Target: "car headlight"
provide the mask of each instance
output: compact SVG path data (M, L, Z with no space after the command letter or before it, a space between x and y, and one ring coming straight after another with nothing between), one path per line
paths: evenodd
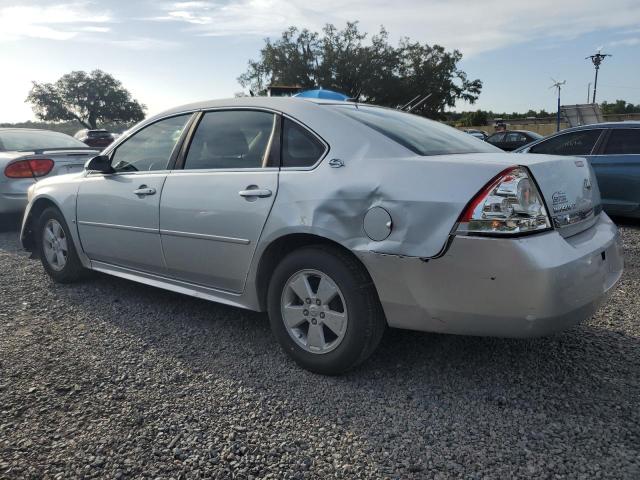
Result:
M455 234L507 236L542 231L551 229L551 223L542 198L528 170L524 167L510 167L502 172L489 182L469 203L458 220L458 227Z

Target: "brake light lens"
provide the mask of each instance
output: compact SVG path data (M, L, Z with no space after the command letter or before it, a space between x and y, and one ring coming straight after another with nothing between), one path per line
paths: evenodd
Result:
M9 178L34 178L47 175L53 169L54 161L50 159L29 159L27 160L21 160L8 164L4 171L5 176Z
M455 234L504 236L543 231L551 228L551 223L542 198L528 170L524 167L510 167L502 172L489 182L469 203L459 218L459 224Z

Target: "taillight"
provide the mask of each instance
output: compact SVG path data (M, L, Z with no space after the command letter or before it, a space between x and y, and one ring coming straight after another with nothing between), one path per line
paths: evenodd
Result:
M29 159L27 160L21 160L8 164L4 171L5 176L11 178L34 178L47 175L53 169L54 161L50 159Z
M541 196L531 176L526 168L513 166L503 171L488 183L469 203L458 220L459 224L456 234L464 234L513 235L547 230L551 228L551 224Z

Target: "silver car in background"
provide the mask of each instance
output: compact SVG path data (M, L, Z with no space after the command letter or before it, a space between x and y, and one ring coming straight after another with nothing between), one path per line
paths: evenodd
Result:
M0 128L0 215L22 213L27 203L27 189L40 179L51 176L82 171L84 163L99 152L99 149L89 148L83 143L65 134L46 130L17 128Z
M39 182L31 188L20 237L25 248L38 252L47 273L58 282L76 281L88 269L243 308L268 312L273 332L286 352L305 368L324 374L340 374L365 360L377 347L386 326L441 333L520 337L544 335L575 325L592 314L621 275L623 266L617 229L603 211L593 172L585 160L551 156L507 154L465 133L415 115L370 105L305 99L256 97L198 103L170 110L136 126L88 163L84 172Z

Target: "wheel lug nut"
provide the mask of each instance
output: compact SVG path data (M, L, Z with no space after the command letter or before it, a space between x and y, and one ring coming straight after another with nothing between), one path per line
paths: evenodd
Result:
M322 311L319 315L321 319L325 318L325 313L323 312Z
M311 321L312 324L315 325L317 324L317 322L316 318L312 318Z
M305 302L308 304L312 303L311 302L311 299L310 298L306 298Z
M316 299L315 303L317 304L315 305L319 305L317 306L321 305L321 303L320 299Z
M305 309L304 311L303 309L303 314L304 316L308 316L309 315L309 311Z

